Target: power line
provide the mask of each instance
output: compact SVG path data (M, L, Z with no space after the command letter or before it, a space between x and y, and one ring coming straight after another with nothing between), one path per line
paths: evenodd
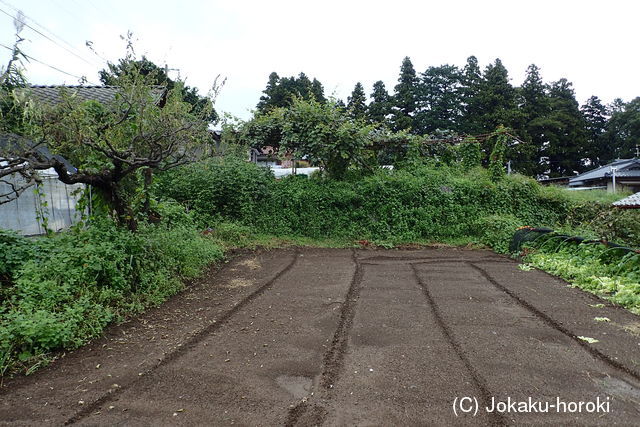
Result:
M96 64L92 64L88 61L82 57L65 47L60 45L54 40L48 36L28 24L22 20L20 20L18 16L13 16L1 8L0 7L0 12L1 12L10 17L14 19L48 40L69 53L78 58L89 65L94 66Z
M70 48L78 52L80 51L64 39L40 23L30 16L24 16L44 31L48 33L52 36L59 40ZM16 12L20 12L20 10L11 4L4 0L0 0L0 3L4 4ZM95 63L93 65L99 65L101 64Z
M87 79L83 76L79 76L65 71L52 65L48 64L22 52L21 51L21 55L28 59L38 63L59 72L64 74L75 78L80 81ZM13 51L14 49L10 47L0 43L0 47ZM96 83L87 81L90 83L97 85Z

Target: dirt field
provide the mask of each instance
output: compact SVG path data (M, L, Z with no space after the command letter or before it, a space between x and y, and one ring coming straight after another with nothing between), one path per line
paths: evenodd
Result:
M64 357L34 375L7 381L0 393L0 423L24 425L44 424L121 425L408 425L545 423L562 424L638 425L640 421L640 319L540 271L522 271L516 262L489 252L442 248L438 249L376 251L313 249L267 251L241 255L159 308L132 321L110 329L106 337ZM513 404L504 412L490 411L494 400Z

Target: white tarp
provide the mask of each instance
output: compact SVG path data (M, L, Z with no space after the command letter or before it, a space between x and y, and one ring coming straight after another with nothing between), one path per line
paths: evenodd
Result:
M0 204L0 228L13 230L22 235L35 235L46 234L38 219L38 212L48 214L48 228L54 231L66 229L78 221L80 215L76 208L81 192L76 190L84 188L83 184L67 185L58 180L55 171L52 169L40 172L43 181L38 192L43 196L34 192L35 187L28 188L16 199L8 203ZM0 183L0 194L9 187L6 183ZM43 207L42 202L47 201L47 206ZM13 179L22 179L18 177Z

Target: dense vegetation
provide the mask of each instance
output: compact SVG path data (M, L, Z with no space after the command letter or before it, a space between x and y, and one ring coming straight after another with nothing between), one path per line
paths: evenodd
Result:
M409 58L404 58L394 90L391 94L380 80L373 84L368 103L363 84L358 81L346 103L337 99L337 105L343 108L354 118L362 119L395 132L406 131L414 135L433 136L464 134L477 135L493 132L500 124L508 127L523 144L513 141L507 148L506 156L516 171L529 176L544 174L551 176L566 176L605 164L616 158L629 158L636 155L635 146L640 143L640 97L626 102L618 98L611 105L606 105L596 96L592 96L581 106L576 99L571 82L564 78L554 82L544 82L539 66L533 64L528 67L524 81L519 87L511 84L508 71L499 58L482 70L476 57L470 56L463 67L448 64L427 67L423 72L417 72ZM254 121L276 109L290 107L295 96L300 96L306 100L313 98L322 103L327 101L322 89L322 84L315 79L311 82L303 73L298 77L279 77L277 73L272 73L258 105ZM273 145L274 140L267 140L264 145ZM491 147L484 147L487 155Z
M279 235L298 235L316 238L331 236L352 239L368 239L398 242L417 240L434 240L478 235L478 221L483 222L498 212L504 217L514 217L514 225L535 224L554 224L566 215L570 207L569 201L560 197L552 197L534 181L516 175L495 184L485 169L478 167L466 172L460 168L425 164L396 170L381 169L370 175L355 174L342 181L320 176L309 178L297 176L279 180L269 179L261 169L247 163L213 160L203 164L193 165L171 171L164 175L159 184L159 194L172 198L197 211L199 217L213 220L233 219L262 232L269 232Z
M549 235L526 244L522 253L525 265L531 265L564 278L576 286L621 305L629 309L636 314L640 314L640 253L633 251L628 251L623 248L612 247L591 243L578 244L553 235Z
M6 232L0 232L0 375L9 369L23 366L27 371L47 361L47 355L53 350L74 348L99 335L107 324L138 312L151 305L156 305L183 288L183 279L197 276L205 266L223 257L223 245L219 241L203 237L187 224L179 225L144 225L135 233L116 227L111 221L104 221L83 229L39 239L29 239Z

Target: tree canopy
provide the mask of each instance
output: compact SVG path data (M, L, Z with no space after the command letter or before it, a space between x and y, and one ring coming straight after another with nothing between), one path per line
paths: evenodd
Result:
M167 73L169 67L161 67L154 63L144 56L139 59L128 57L119 59L117 63L107 63L107 68L99 71L99 79L104 85L117 86L120 78L128 74L145 76L148 84L153 84L165 87L169 90L173 90L176 86L177 82L169 77ZM200 95L197 88L191 87L181 82L179 87L184 101L192 105L194 114L199 114L206 109L208 112L206 119L212 123L216 123L219 117L215 109L210 108L210 101L208 97Z
M287 107L293 104L294 98L299 97L306 100L313 99L321 103L326 102L323 85L316 79L310 80L305 73L301 72L298 76L284 77L281 78L276 72L272 72L269 76L267 85L256 108L259 113L265 113L275 108L282 107Z

